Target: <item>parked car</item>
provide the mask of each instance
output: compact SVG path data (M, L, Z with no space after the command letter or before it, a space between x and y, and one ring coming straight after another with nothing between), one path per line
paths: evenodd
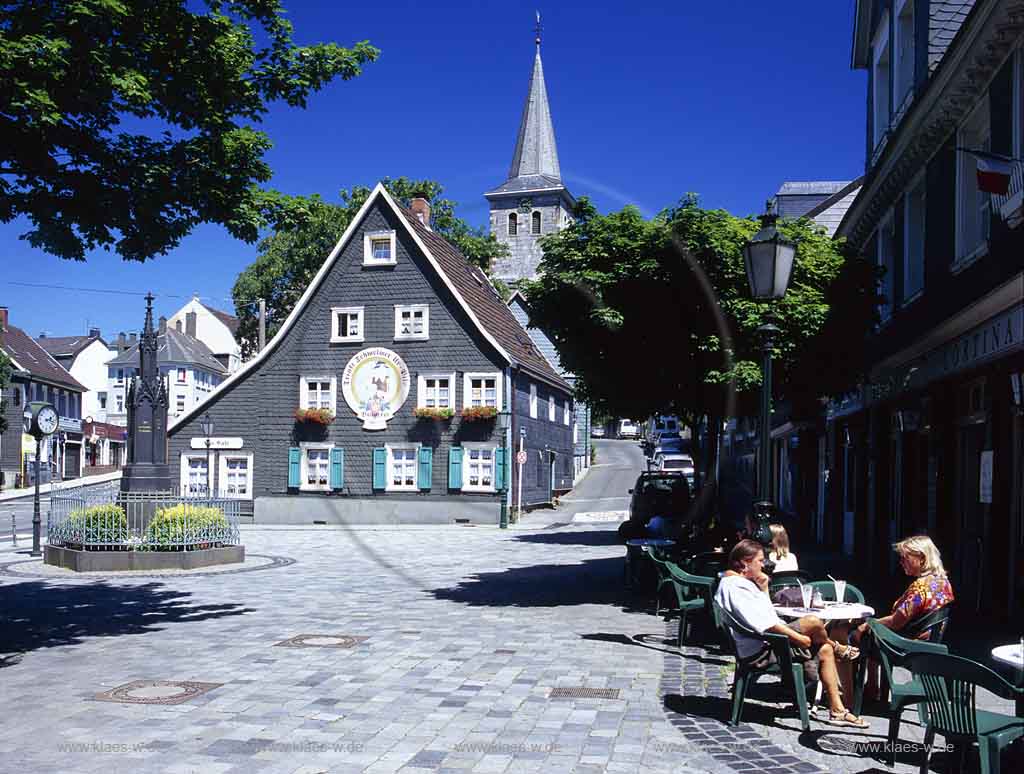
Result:
M633 488L629 490L631 495L628 520L636 527L642 527L656 514L675 520L683 520L688 514L690 503L690 489L685 478L677 473L668 473L652 471L641 473Z
M665 433L661 437L653 446L650 450L649 456L653 459L666 454L682 454L684 451L684 443L679 433Z
M598 425L594 425L591 429L591 437L596 438L604 438L606 433L604 426Z
M671 452L666 452L655 458L655 466L657 470L664 472L684 471L688 470L692 473L694 467L694 463L692 457L688 455Z
M618 437L624 439L629 438L634 439L639 437L639 428L633 421L626 419L624 419L619 421Z

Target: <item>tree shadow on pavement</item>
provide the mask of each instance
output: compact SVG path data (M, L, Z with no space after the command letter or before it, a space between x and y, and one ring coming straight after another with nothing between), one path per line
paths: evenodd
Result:
M165 624L200 621L243 614L254 610L235 603L219 604L194 604L189 601L190 593L169 589L158 583L119 586L104 582L81 585L58 585L32 581L0 586L0 610L4 611L0 624L0 667L12 666L20 661L20 654L39 649L80 644L89 638L141 634L161 629Z
M586 560L578 564L557 564L535 565L467 576L454 587L428 590L434 597L474 606L517 607L553 607L598 604L615 605L628 612L653 611L653 603L630 594L623 586L623 560L617 557Z
M520 541L556 545L571 545L604 546L622 545L624 555L625 548L616 531L604 529L602 530L577 530L569 532L550 532L516 535L516 540Z

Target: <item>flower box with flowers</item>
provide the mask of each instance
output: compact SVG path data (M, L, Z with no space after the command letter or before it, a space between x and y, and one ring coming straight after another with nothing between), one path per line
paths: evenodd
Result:
M300 408L295 411L295 418L297 422L304 423L312 423L325 426L331 424L335 418L334 414L328 409L318 408Z
M454 411L450 408L436 408L418 407L413 410L414 417L423 420L434 420L439 421L452 419L454 415Z
M476 406L462 409L461 414L463 421L480 421L493 420L497 415L497 409L493 406Z

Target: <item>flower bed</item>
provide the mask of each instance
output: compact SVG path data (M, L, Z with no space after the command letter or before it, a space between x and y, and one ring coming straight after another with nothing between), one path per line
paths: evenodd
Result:
M416 408L412 411L415 418L427 420L449 420L453 418L455 412L450 408Z
M470 407L462 409L461 414L462 419L467 422L493 420L497 415L497 409L492 406L479 406L475 407Z
M299 422L304 422L313 423L325 426L330 424L334 421L335 416L329 409L315 408L310 408L306 409L300 408L295 410L295 419Z
M147 550L182 550L203 549L222 545L229 538L231 531L228 522L221 508L188 504L180 504L175 506L158 509L146 530L144 542Z
M53 529L52 538L80 550L126 550L130 537L126 513L123 508L115 504L102 504L78 509L71 512L66 520Z

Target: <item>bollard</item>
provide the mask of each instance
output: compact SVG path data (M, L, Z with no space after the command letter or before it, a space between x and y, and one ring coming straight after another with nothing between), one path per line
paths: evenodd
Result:
M12 536L12 545L17 547L17 535L16 518L16 514L12 512L11 514Z

